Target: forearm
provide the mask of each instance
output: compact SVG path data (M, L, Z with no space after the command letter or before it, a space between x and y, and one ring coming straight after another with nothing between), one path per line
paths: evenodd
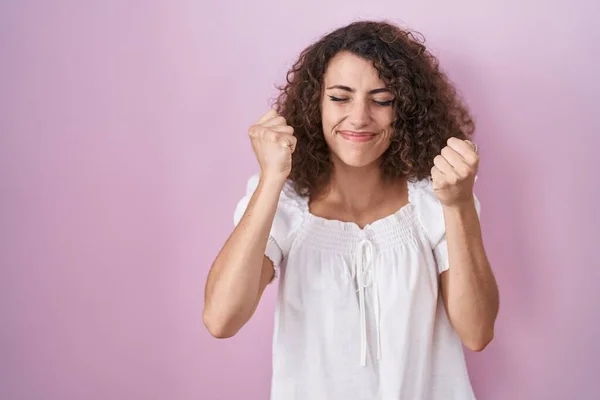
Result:
M479 350L486 346L493 338L494 324L499 310L499 295L497 285L489 262L485 253L479 220L474 201L454 207L445 207L444 212L450 269L442 274L444 297L449 318L460 337L467 346L474 350Z
M251 199L244 214L216 258L209 273L205 289L205 302L204 319L206 323L217 326L216 330L237 331L250 317L260 297L259 293L261 289L261 275L267 242L274 218L281 190L283 183L273 180L261 180Z

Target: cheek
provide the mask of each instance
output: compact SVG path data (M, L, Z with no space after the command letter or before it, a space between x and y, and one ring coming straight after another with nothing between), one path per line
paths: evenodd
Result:
M341 113L338 107L333 106L329 104L324 104L321 109L321 116L323 128L326 134L330 132L339 122L341 119Z
M395 114L392 108L390 107L386 107L388 108L378 110L375 114L379 125L385 128L385 129L392 128L395 118Z
M382 139L385 144L389 145L391 141L395 131L394 123L395 121L395 115L393 110L380 110L384 112L378 113L377 119L377 123L380 128L386 132Z

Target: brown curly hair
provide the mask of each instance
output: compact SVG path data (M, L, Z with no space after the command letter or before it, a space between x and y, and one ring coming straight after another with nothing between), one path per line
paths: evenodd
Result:
M467 108L446 76L440 69L438 60L426 50L425 41L422 35L409 30L404 30L388 22L362 21L352 23L328 34L304 50L287 74L285 85L281 86L274 106L277 112L294 128L297 144L289 177L299 195L311 195L321 190L329 181L333 167L328 146L325 140L322 128L321 110L322 82L329 62L338 52L347 51L370 61L394 96L393 107L395 114L394 131L390 146L382 155L381 166L384 179L405 177L410 180L420 180L430 176L434 157L439 154L449 138L471 139L474 129L474 123Z

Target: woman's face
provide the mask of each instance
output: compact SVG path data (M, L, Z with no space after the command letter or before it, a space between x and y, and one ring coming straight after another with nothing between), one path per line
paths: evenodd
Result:
M357 167L367 166L377 161L390 145L393 132L393 124L395 115L392 106L393 96L384 83L378 76L377 70L373 66L371 62L348 52L340 52L330 62L324 77L324 91L321 105L322 125L325 138L331 151L334 164L342 163L348 166Z

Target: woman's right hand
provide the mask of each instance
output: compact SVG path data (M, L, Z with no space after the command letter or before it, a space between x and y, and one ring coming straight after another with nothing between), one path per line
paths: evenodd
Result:
M287 125L286 120L277 114L275 110L270 110L257 121L249 130L249 134L254 152L262 172L262 176L266 179L271 179L285 181L291 172L292 160L292 155L296 146L296 137L293 136L294 131L292 127Z

